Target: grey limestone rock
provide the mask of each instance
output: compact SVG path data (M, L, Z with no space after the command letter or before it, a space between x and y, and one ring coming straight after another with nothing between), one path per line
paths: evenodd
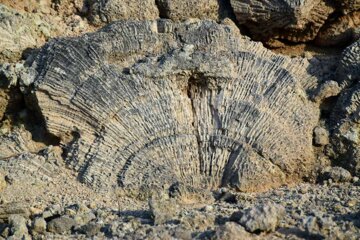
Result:
M216 239L231 239L236 240L251 239L255 238L255 237L245 230L245 228L238 224L233 222L228 222L223 225L218 227L216 230Z
M9 239L30 239L30 238L26 224L26 220L23 216L19 215L11 215L8 220L11 227L10 231L11 231L10 235L11 235Z
M7 221L12 215L16 215L25 217L25 218L30 216L30 212L27 206L22 203L17 202L13 202L11 203L1 204L0 207L0 223Z
M339 84L343 90L336 104L331 116L332 132L331 140L336 154L334 157L338 159L342 166L359 176L360 172L360 91L360 41L357 42L345 49L338 69L338 80Z
M339 167L326 167L322 172L322 178L323 180L327 180L331 179L334 182L349 182L352 180L352 176L350 173L350 172L343 168Z
M46 232L46 226L47 224L44 218L40 217L36 218L35 219L32 226L32 231L36 232L37 233L42 234Z
M277 228L279 223L285 214L285 210L283 206L275 204L269 202L246 209L243 213L239 221L240 224L245 227L246 230L250 232L269 232L273 231Z
M67 216L61 216L50 221L47 225L47 229L49 232L56 233L60 234L65 233L69 231L78 224L76 222L74 219Z
M105 191L118 186L138 188L142 186L170 184L181 182L197 188L216 188L222 186L230 186L242 191L257 191L299 180L311 172L315 161L312 145L312 132L318 120L319 112L317 104L308 100L307 91L317 87L316 79L307 72L306 68L309 64L304 60L276 55L243 37L228 26L209 21L193 21L182 23L160 20L156 21L122 21L114 23L93 34L88 34L78 38L53 40L46 45L29 65L38 72L33 84L33 95L28 96L34 98L45 121L48 132L60 138L62 143L67 146L65 151L66 163L79 172L79 178L96 189Z

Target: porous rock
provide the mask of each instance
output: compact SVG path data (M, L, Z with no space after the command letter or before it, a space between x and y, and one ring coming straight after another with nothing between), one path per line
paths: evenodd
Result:
M34 231L34 232L42 234L46 232L46 224L47 224L44 218L40 217L39 217L35 219L32 226L32 231Z
M340 45L340 46L348 44L354 39L354 32L360 25L360 11L355 11L345 15L344 15L332 21L327 22L322 28L319 32L317 36L315 41L318 45L323 46L333 46Z
M0 173L0 193L4 188L5 190L5 188L7 184L5 180L5 177L3 173L1 171Z
M360 41L358 41L353 44L344 50L337 73L338 73L338 80L339 84L343 90L334 108L330 119L331 121L331 129L332 131L331 142L335 151L335 154L334 158L337 158L339 163L345 168L349 170L353 173L359 176L360 172L360 90Z
M220 20L220 12L223 8L221 6L222 1L214 0L158 0L158 4L160 11L162 17L168 18L174 20L185 20L190 18L209 19Z
M360 1L358 0L335 0L335 1L341 9L344 14L346 14L350 12L355 11L360 9Z
M141 186L171 184L181 182L197 188L216 188L220 186L229 186L244 191L257 191L295 181L310 173L314 165L314 154L312 146L312 132L318 120L319 111L315 103L308 100L307 91L317 87L316 80L306 72L306 66L310 65L304 60L275 55L256 43L251 42L234 31L228 26L209 21L199 21L182 23L161 20L141 22L137 21L116 22L95 33L78 38L53 40L43 48L30 65L37 73L33 83L33 95L28 97L34 98L45 121L48 132L60 138L63 144L67 146L65 153L67 164L79 172L79 179L99 190L105 191L118 186L137 188Z
M27 206L22 203L14 202L10 203L2 204L0 206L0 223L3 222L8 221L9 217L13 215L17 215L25 217L29 217L30 216L30 212Z
M96 25L99 25L112 22L118 20L151 20L159 18L159 12L155 2L155 0L110 0L106 1L100 0L84 0L84 4L87 10L89 17L90 22Z
M279 223L285 214L285 210L283 206L275 204L269 202L252 207L245 210L244 211L239 221L240 224L245 227L246 230L250 232L269 232L273 231L277 228Z
M49 232L56 233L60 234L65 233L69 231L74 227L75 227L77 223L76 222L74 219L67 216L61 216L50 221L47 225L47 229Z
M31 48L36 47L41 45L45 42L45 38L50 36L46 33L48 33L50 27L47 23L42 21L34 16L30 16L25 13L24 14L20 13L13 9L9 8L4 5L0 3L0 61L6 60L11 61L17 60L21 55L23 50L27 48Z
M11 237L8 239L30 239L29 235L28 234L28 230L26 224L26 220L23 216L19 215L11 215L8 220L10 225L11 225Z
M322 178L323 180L327 180L331 179L334 182L349 182L352 180L352 176L350 172L345 169L341 167L326 167L322 172Z
M158 192L160 193L154 193L150 200L149 201L149 206L152 216L154 220L155 224L162 224L169 221L174 220L176 219L180 209L180 207L175 199L171 198L169 198L169 196L162 194L164 193Z
M334 11L334 8L322 0L299 0L295 1L291 0L245 0L231 0L231 4L234 10L234 12L239 23L245 25L250 31L256 39L266 40L273 39L282 39L294 42L302 42L312 40L315 38L318 32L325 22L330 14Z
M216 239L231 239L236 240L251 239L255 239L255 237L245 230L245 228L238 224L233 222L228 222L223 225L219 226L216 230Z
M314 144L318 146L323 146L328 144L329 142L329 135L327 130L319 126L314 129Z

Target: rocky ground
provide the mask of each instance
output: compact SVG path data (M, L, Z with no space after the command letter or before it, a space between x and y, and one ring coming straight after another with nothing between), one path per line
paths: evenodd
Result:
M22 1L0 0L0 239L281 239L360 239L360 233L360 137L360 86L360 49L359 45L360 1L319 0L279 3L282 1L226 1L208 0L192 1L160 0L154 1L46 0ZM304 104L303 112L295 118L300 121L303 113L311 112L316 123L308 122L310 131L303 130L304 136L284 133L275 136L286 135L284 142L300 143L278 151L275 156L287 159L277 165L285 179L279 180L276 170L261 166L254 179L241 179L246 170L240 173L237 188L231 185L206 188L180 182L158 185L140 185L135 188L131 185L108 187L117 172L103 173L95 167L85 171L93 162L77 165L83 155L87 156L98 146L87 146L83 132L94 130L89 127L75 126L83 135L78 137L64 129L73 123L64 117L70 112L60 112L65 120L55 120L58 106L44 103L45 99L64 107L66 91L60 96L50 94L66 84L52 85L48 88L41 85L61 71L62 63L54 71L50 68L62 53L80 51L88 39L100 48L106 63L92 61L79 73L70 69L64 83L70 78L82 78L100 66L106 74L137 75L155 78L157 66L165 73L169 66L177 65L175 69L184 78L191 71L191 80L204 72L214 78L228 76L219 70L236 63L229 61L207 66L206 54L225 55L226 50L248 52L260 58L269 59L282 66L291 77L300 78L291 99L296 102L299 98ZM210 26L211 33L199 31L195 36L204 36L198 47L195 37L187 32L194 26ZM98 148L101 154L106 155L113 143L101 131L96 133L106 143ZM126 27L118 31L117 26L125 26L128 20L150 20L138 28ZM90 183L86 180L97 173L106 184ZM153 23L159 18L171 20L157 23L156 35L145 35L154 30ZM195 59L190 67L181 61L190 54ZM79 41L79 45L72 50L67 49L65 44ZM184 95L195 98L197 92L190 89ZM130 44L139 36L146 40L139 40L139 47ZM300 159L312 164L302 170ZM106 72L107 64L117 65L112 71ZM240 38L243 45L239 47L233 38ZM120 161L110 154L109 163ZM301 84L307 95L297 92ZM41 72L33 80L31 71ZM160 172L151 179L163 179ZM70 54L72 61L82 61ZM265 151L258 154L266 160ZM94 35L80 36L97 31ZM214 22L201 22L209 18ZM132 178L143 177L146 172ZM251 40L262 41L258 45ZM163 73L160 77L172 77ZM85 148L73 148L77 144ZM81 152L87 147L88 154ZM196 43L187 46L187 41ZM123 22L108 25L119 20ZM192 48L198 48L193 55ZM306 73L299 76L304 68ZM248 184L241 188L243 182Z

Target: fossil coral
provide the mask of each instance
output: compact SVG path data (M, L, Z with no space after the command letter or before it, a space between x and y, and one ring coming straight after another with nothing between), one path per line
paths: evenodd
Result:
M4 5L0 4L0 60L8 60L12 61L20 56L23 50L27 48L35 47L40 45L44 43L45 37L49 36L48 33L50 27L45 23L33 17L30 17L25 14L21 14L14 10L9 8Z
M219 19L219 14L221 7L220 5L221 1L215 0L158 0L158 5L160 9L160 13L165 17L174 20L185 20L189 18L198 18L202 19L204 18L215 19L215 20Z
M298 180L311 172L314 164L314 155L312 147L312 133L319 115L316 105L307 99L306 90L314 87L312 77L307 74L304 63L299 60L275 55L262 47L234 33L229 26L221 25L208 21L175 24L170 21L159 20L143 22L116 22L96 33L77 38L53 40L42 49L31 65L36 72L33 82L34 99L45 120L48 132L61 138L63 143L67 143L66 162L79 172L80 179L97 189L105 190L117 186L139 187L143 185L159 185L180 182L201 188L228 186L244 191L256 191Z
M317 33L328 17L334 10L334 8L325 3L323 0L266 0L230 0L237 19L240 24L244 24L251 32L255 38L264 40L273 39L283 39L295 42L302 42L312 40L316 37Z
M344 45L349 44L350 41L354 39L354 33L355 29L360 27L360 11L355 11L340 17L335 20L324 25L317 35L316 42L318 45L325 46L329 46Z
M108 1L100 0L84 0L84 5L87 9L89 19L93 24L100 25L105 23L109 23L116 20L121 20L133 19L143 20L148 19L150 20L159 18L159 12L157 8L154 0L124 0L106 0Z
M357 41L346 49L343 54L338 71L339 82L341 87L345 89L340 96L331 117L333 131L332 142L335 149L335 156L343 166L347 168L359 176L360 172L360 151L359 153L360 145L360 41Z

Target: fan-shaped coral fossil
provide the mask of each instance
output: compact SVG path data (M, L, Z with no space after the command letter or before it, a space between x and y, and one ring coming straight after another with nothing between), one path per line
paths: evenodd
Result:
M116 22L98 32L71 39L60 39L52 41L43 48L30 66L36 73L33 77L33 97L46 123L47 131L67 142L66 163L79 172L80 179L97 189L109 189L116 186L135 187L146 185L159 185L180 182L201 188L210 188L222 186L230 186L243 191L257 191L295 181L311 173L314 163L314 155L312 147L312 132L318 121L318 107L307 98L306 90L313 87L314 79L306 73L305 64L299 60L275 55L258 44L251 42L232 31L231 27L208 21L181 23L160 20L143 22Z

